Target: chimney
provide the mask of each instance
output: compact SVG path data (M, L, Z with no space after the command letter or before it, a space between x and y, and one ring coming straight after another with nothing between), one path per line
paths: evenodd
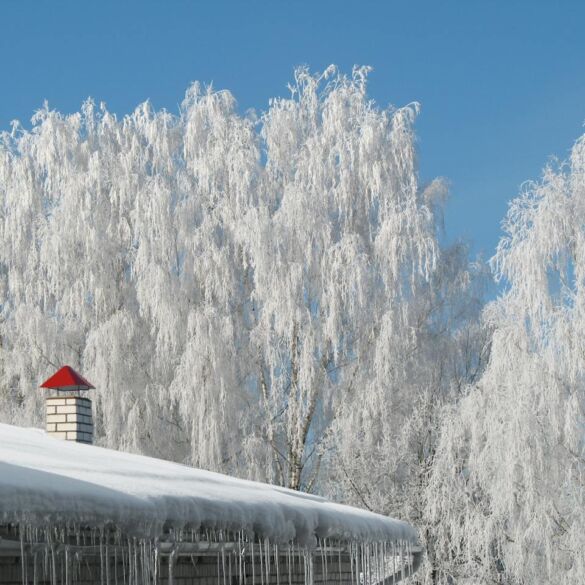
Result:
M70 441L89 444L93 444L93 425L91 400L80 394L95 387L69 366L64 366L42 384L41 387L56 392L46 398L46 431L50 436Z

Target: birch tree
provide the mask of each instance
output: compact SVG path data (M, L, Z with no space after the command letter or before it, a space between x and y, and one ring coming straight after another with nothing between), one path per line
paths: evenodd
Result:
M411 277L409 290L402 296L394 297L392 289L386 291L381 316L372 322L371 347L362 354L333 425L329 445L332 462L329 469L328 491L332 496L374 511L407 519L419 528L421 544L426 548L424 567L417 572L417 579L431 579L440 560L436 558L434 547L435 531L434 519L426 509L427 493L441 431L443 408L460 401L465 387L479 377L489 356L491 331L479 321L485 288L490 280L483 263L469 263L467 246L458 244L441 250L434 271L427 277L416 273Z
M506 286L505 292L485 309L485 319L494 329L493 346L489 365L477 385L471 386L467 397L447 415L428 493L428 509L435 521L438 555L443 561L439 577L474 583L582 583L585 577L584 450L585 397L583 340L585 295L585 136L577 141L567 162L546 167L541 181L526 183L519 197L512 202L503 225L505 232L492 263L496 275Z
M458 271L467 256L454 251L441 258L437 232L444 187L438 180L423 190L418 183L413 123L418 109L416 103L401 109L380 110L366 96L367 69L356 69L352 78L342 77L333 68L316 78L304 70L297 71L291 98L273 101L261 124L267 154L261 201L246 217L244 237L254 280L254 325L251 335L261 402L265 413L261 422L267 461L272 464L270 479L297 489L312 489L324 457L331 464L330 451L352 432L349 408L365 413L356 400L389 409L399 405L404 411L412 398L403 386L387 385L391 369L398 363L404 372L420 332L440 309L429 306L433 279L443 279L442 286L449 287L448 278L454 277L458 294L465 294L467 273ZM440 345L442 337L452 333L435 329L435 343ZM374 424L378 417L369 412L368 424ZM394 428L387 439L395 440L399 430ZM409 382L413 387L422 379L415 376ZM382 379L386 395L377 393Z

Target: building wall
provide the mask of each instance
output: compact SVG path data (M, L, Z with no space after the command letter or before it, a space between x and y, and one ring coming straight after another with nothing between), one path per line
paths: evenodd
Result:
M236 565L240 559L234 555L223 555L215 553L209 556L180 556L173 562L172 579L169 575L169 557L161 559L156 582L160 585L304 585L311 582L311 562L305 563L302 558L294 558L291 563L287 557L281 557L277 566L272 557L269 571L258 561L253 564L248 560L242 567L241 575ZM143 571L138 561L135 572L125 564L111 560L108 567L97 557L92 556L77 562L70 562L68 576L62 559L57 559L55 575L57 582L52 582L52 572L51 561L47 559L46 575L44 555L37 555L36 578L33 559L28 555L24 583L42 585L105 585L109 581L110 585L135 583L139 585L153 583L153 568ZM347 555L330 557L325 564L321 556L312 555L312 582L317 585L322 584L352 585L352 572L350 559ZM1 556L0 561L0 585L23 585L23 567L19 556ZM136 580L131 580L133 574Z

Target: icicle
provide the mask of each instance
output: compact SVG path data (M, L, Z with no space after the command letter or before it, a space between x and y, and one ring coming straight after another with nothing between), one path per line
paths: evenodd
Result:
M355 558L356 584L358 585L362 585L361 572L361 560L360 556L361 552L361 548L356 542L355 547Z
M224 546L222 546L221 549L221 562L223 581L223 585L227 585L226 572L225 551Z
M174 548L173 549L170 555L169 554L168 563L169 563L168 568L169 572L168 573L168 585L173 585L174 581L174 565L176 558L177 550L178 549Z
M124 581L124 585L129 585L129 580L127 583L127 574L128 576L127 568L128 566L126 562L127 556L126 552L128 548L126 548L122 550L122 568Z
M105 570L104 565L104 561L103 540L103 534L100 534L99 544L100 560L100 581L101 585L104 585Z
M254 544L254 540L252 537L250 543L251 548L251 552L252 574L252 585L257 585L256 583L255 570L256 560L256 556Z
M245 585L246 581L245 576L245 569L246 571L245 562L245 546L243 542L241 532L238 532L238 554L239 568L238 581L239 585Z
M292 585L292 577L291 556L291 547L295 546L293 545L289 545L287 549L287 563L288 581L288 585Z
M392 584L395 585L396 583L396 570L397 572L396 565L396 544L394 541L392 544Z
M328 577L327 554L327 540L323 539L321 543L321 565L322 578L326 584L328 582Z
M133 554L132 543L132 539L128 539L128 550L127 554L128 562L128 585L135 585L136 579L134 571Z
M276 570L276 585L280 585L280 560L278 546L276 543L274 546L274 559Z
M55 545L51 543L51 558L52 568L51 585L57 585L57 573L56 558Z
M26 564L26 559L24 549L24 530L20 524L19 526L20 547L21 553L21 557L20 561L21 563L21 577L23 585L27 585Z
M70 579L69 548L68 546L65 546L63 553L63 557L65 576L65 585L71 585Z
M266 573L266 577L265 581L267 585L271 584L270 583L270 543L267 537L264 541L264 554L265 560L264 565Z
M36 549L33 555L33 585L38 585L38 552Z
M136 544L136 538L134 538L133 541L133 560L135 581L135 585L139 585L140 581L140 577L138 569L138 548Z
M228 557L227 555L228 565L228 584L232 585L232 561L233 553L232 551L228 551Z
M264 577L265 573L264 564L264 557L262 541L260 539L258 543L259 549L260 565L261 585L264 585Z

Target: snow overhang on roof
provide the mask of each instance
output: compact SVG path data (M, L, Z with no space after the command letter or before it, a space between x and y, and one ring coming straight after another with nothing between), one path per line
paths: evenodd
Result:
M85 526L114 525L127 533L151 538L159 535L165 527L240 531L277 542L297 542L306 546L319 539L326 538L366 542L401 542L416 546L418 541L415 529L407 523L351 507L333 503L323 498L265 484L242 480L162 460L76 443L66 443L47 436L43 431L0 424L0 523L22 523L43 525L64 523Z

